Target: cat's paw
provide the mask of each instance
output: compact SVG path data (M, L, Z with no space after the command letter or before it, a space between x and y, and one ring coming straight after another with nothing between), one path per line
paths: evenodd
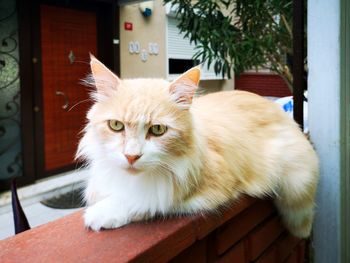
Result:
M95 231L98 231L102 229L111 229L120 227L129 223L131 221L130 220L126 215L122 215L117 213L106 210L102 207L97 205L92 205L94 206L88 207L85 211L84 217L84 221L85 227L86 227Z

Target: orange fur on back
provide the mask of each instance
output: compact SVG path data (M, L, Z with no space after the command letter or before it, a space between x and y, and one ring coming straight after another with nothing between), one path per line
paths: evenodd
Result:
M293 234L304 237L309 235L311 228L315 194L318 176L318 160L313 148L295 122L288 117L276 104L261 97L244 91L229 91L211 94L194 100L191 110L196 128L196 132L204 138L204 146L207 150L203 157L205 166L201 173L204 183L194 191L194 196L201 196L200 199L210 208L214 208L230 199L237 197L241 192L253 196L262 197L266 195L274 196L287 226Z

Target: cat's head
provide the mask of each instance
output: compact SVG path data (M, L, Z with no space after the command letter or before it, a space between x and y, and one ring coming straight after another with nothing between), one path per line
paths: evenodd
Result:
M95 101L87 116L88 120L84 136L80 142L77 156L92 161L102 162L114 167L120 168L131 174L136 174L154 170L171 169L172 162L179 157L184 157L194 147L192 119L189 109L200 78L200 68L192 68L171 83L161 79L129 79L121 80L92 55L90 64L92 73L90 82L95 88L92 95Z

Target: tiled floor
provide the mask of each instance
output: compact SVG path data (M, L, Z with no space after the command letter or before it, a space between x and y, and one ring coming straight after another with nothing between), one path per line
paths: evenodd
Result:
M33 228L40 225L54 220L79 210L80 209L55 209L45 206L38 202L22 208L26 215L30 225L32 229ZM0 215L0 240L14 235L14 229L13 216L12 211L4 214Z

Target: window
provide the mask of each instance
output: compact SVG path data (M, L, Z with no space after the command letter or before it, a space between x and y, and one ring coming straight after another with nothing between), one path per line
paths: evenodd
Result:
M186 71L195 66L199 64L199 61L195 61L191 59L179 59L169 58L168 60L169 74L181 74Z
M185 33L180 33L177 27L178 20L176 19L171 11L167 10L167 51L168 73L168 78L173 79L185 71L196 65L198 65L199 61L195 61L192 59L196 51L194 43L190 44L189 38L184 38ZM212 64L209 70L207 68L207 64L202 64L202 74L201 79L205 80L214 79L222 79L221 74L217 75L215 73Z

